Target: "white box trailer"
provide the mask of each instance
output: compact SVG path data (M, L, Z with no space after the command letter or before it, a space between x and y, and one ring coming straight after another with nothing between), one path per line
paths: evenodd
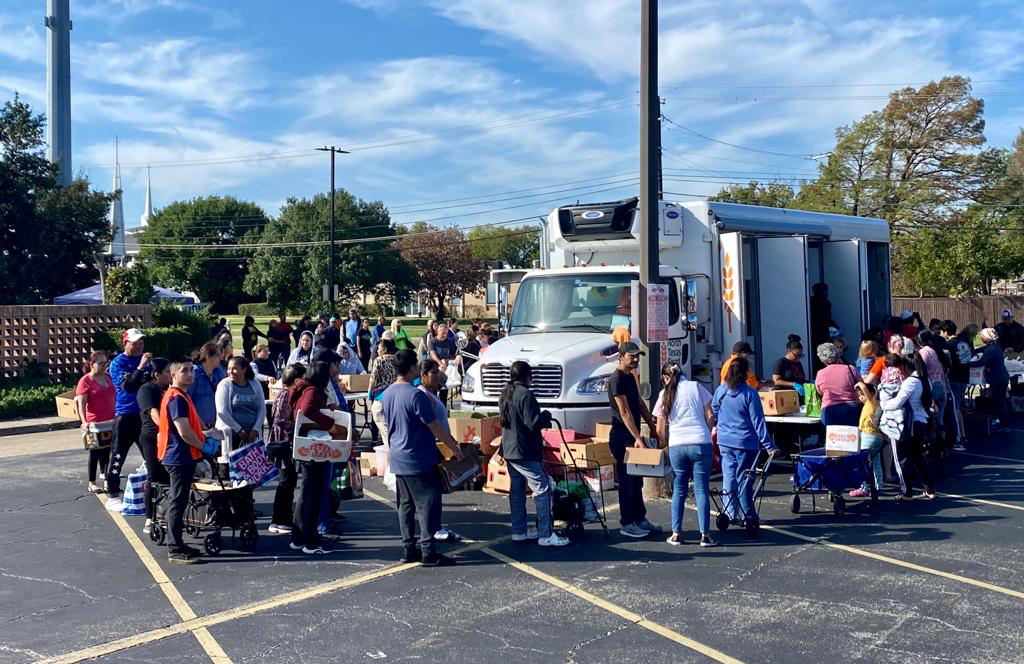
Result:
M890 308L888 224L884 220L713 202L661 203L659 212L660 280L669 286L668 342L661 344L661 361L670 359L681 364L689 375L713 389L718 383L720 369L736 341L748 341L755 350L754 368L763 377L768 377L773 361L784 354L788 335L797 334L805 341L805 372L811 376L810 287L821 280L829 285L833 318L853 346L864 329L882 323ZM592 433L594 424L609 417L605 381L614 369L616 357L610 333L623 326L635 333L639 248L639 218L636 198L623 201L558 208L549 215L542 237L542 268L524 273L509 322L509 335L490 348L467 373L462 390L465 408L494 408L513 361L525 360L534 367L534 390L543 406L567 427Z

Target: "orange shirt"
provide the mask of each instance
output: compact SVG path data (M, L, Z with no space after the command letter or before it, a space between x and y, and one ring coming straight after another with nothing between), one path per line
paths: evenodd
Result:
M872 365L868 373L875 375L876 377L880 377L885 367L884 361L884 357L879 357Z
M736 359L737 355L731 355L726 361L723 366L720 373L720 382L725 383L729 368L734 359ZM759 386L760 382L753 370L748 368L747 380L746 381L748 385L756 390Z

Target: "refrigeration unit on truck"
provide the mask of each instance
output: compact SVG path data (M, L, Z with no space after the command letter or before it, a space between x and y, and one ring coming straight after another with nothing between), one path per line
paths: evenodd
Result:
M800 335L807 351L803 360L806 375L811 375L810 297L813 284L827 282L834 320L853 347L867 327L881 324L890 311L889 228L884 220L793 210L704 201L659 204L659 281L669 287L668 341L660 344L661 358L651 358L658 365L669 358L681 365L685 374L713 389L719 383L719 372L736 341L748 341L754 349L753 366L759 376L769 377L773 361L784 354L788 335ZM639 224L637 198L615 202L561 207L549 214L541 238L542 268L524 272L508 323L508 335L490 347L465 375L462 390L463 409L494 409L514 361L527 361L533 368L532 388L541 405L566 427L586 432L609 417L606 384L618 358L611 331L623 327L638 335L635 313L639 278Z

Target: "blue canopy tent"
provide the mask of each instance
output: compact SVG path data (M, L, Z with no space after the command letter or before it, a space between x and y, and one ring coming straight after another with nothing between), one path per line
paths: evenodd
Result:
M55 305L102 305L102 293L100 283L96 284L77 291L56 297L52 300ZM191 305L198 304L195 297L177 292L154 285L151 302L155 304L162 301L176 304Z

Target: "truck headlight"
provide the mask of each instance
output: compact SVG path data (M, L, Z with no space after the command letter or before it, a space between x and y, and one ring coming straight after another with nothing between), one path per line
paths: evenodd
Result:
M468 373L463 376L461 388L463 392L473 392L475 388L475 379Z
M608 377L603 377L591 378L581 381L577 389L578 394L599 394L607 392L607 385Z

